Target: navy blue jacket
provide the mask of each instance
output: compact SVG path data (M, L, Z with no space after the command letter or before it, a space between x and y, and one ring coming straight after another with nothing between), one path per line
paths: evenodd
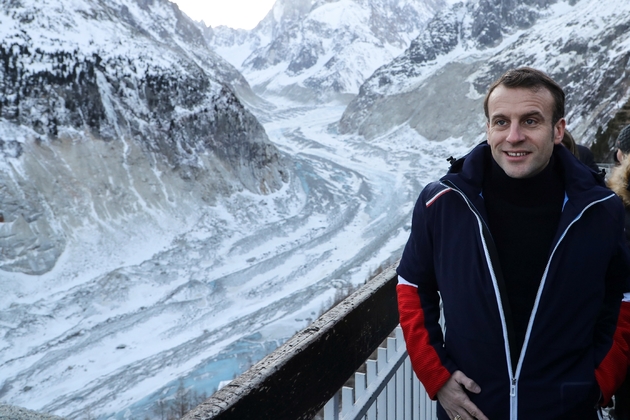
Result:
M399 282L397 289L401 324L414 370L433 399L454 370L460 370L481 386L481 394L469 394L471 399L489 419L594 419L601 390L604 402L608 400L624 378L618 371L625 369L627 349L618 320L623 293L630 289L630 253L624 241L624 208L618 197L604 185L602 179L583 165L561 146L554 147L555 161L561 166L565 184L565 202L546 268L537 295L519 360L514 372L510 358L510 323L503 309L501 289L491 262L488 245L492 238L485 230L487 221L482 190L485 161L492 158L489 146L483 142L455 165L441 180L427 185L421 193L414 210L411 233L398 268ZM439 325L440 304L443 308L446 334ZM440 406L438 419L448 418Z

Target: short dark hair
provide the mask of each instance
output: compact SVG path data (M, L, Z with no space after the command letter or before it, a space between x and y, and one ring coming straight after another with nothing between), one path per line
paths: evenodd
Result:
M511 69L506 72L490 86L484 101L484 110L487 121L489 119L488 101L491 94L498 86L502 85L508 88L524 88L536 91L541 88L547 89L551 94L554 100L554 106L552 118L552 125L555 125L565 114L565 94L562 88L550 77L545 73L539 70L528 67L519 67L521 68Z

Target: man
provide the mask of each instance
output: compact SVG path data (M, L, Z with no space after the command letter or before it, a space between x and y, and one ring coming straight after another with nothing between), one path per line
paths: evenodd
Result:
M411 233L398 268L399 283L397 289L400 318L413 368L432 398L438 398L438 419L538 419L597 419L596 406L605 405L624 378L628 349L625 339L630 328L619 314L624 291L630 290L630 254L623 238L624 208L616 195L606 188L601 177L579 162L561 144L565 127L563 90L545 74L529 67L510 70L491 86L484 101L488 139L455 163L441 181L428 184L421 193L414 210ZM442 307L446 330L444 336L438 322Z

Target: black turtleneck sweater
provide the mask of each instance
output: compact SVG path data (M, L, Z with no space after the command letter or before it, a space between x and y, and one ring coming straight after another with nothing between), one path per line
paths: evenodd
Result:
M519 179L509 177L494 160L490 159L492 163L486 167L483 186L483 192L491 233L496 246L503 275L507 300L512 317L513 332L510 336L514 342L509 342L513 368L516 367L525 336L530 316L542 277L551 252L551 245L557 229L564 199L564 188L559 165L555 164L553 155L551 161L543 171L531 178Z

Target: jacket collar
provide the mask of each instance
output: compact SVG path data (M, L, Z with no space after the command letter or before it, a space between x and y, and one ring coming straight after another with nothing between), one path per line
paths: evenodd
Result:
M589 206L599 201L604 201L615 197L614 192L607 188L602 177L583 164L563 146L556 145L553 152L556 164L560 165L565 189L565 197L561 217L553 243L557 244L571 224L580 217L583 211ZM464 157L454 162L448 172L440 181L445 184L454 186L466 195L475 210L486 224L488 219L482 194L484 167L488 159L492 159L490 148L486 141L477 146Z
M556 145L553 152L555 161L560 165L565 191L565 201L580 211L588 204L610 195L611 191L606 186L602 177L583 164L563 146ZM466 156L453 162L448 172L441 180L451 182L472 200L482 195L482 188L484 172L484 168L492 157L489 145L484 141L471 150Z

